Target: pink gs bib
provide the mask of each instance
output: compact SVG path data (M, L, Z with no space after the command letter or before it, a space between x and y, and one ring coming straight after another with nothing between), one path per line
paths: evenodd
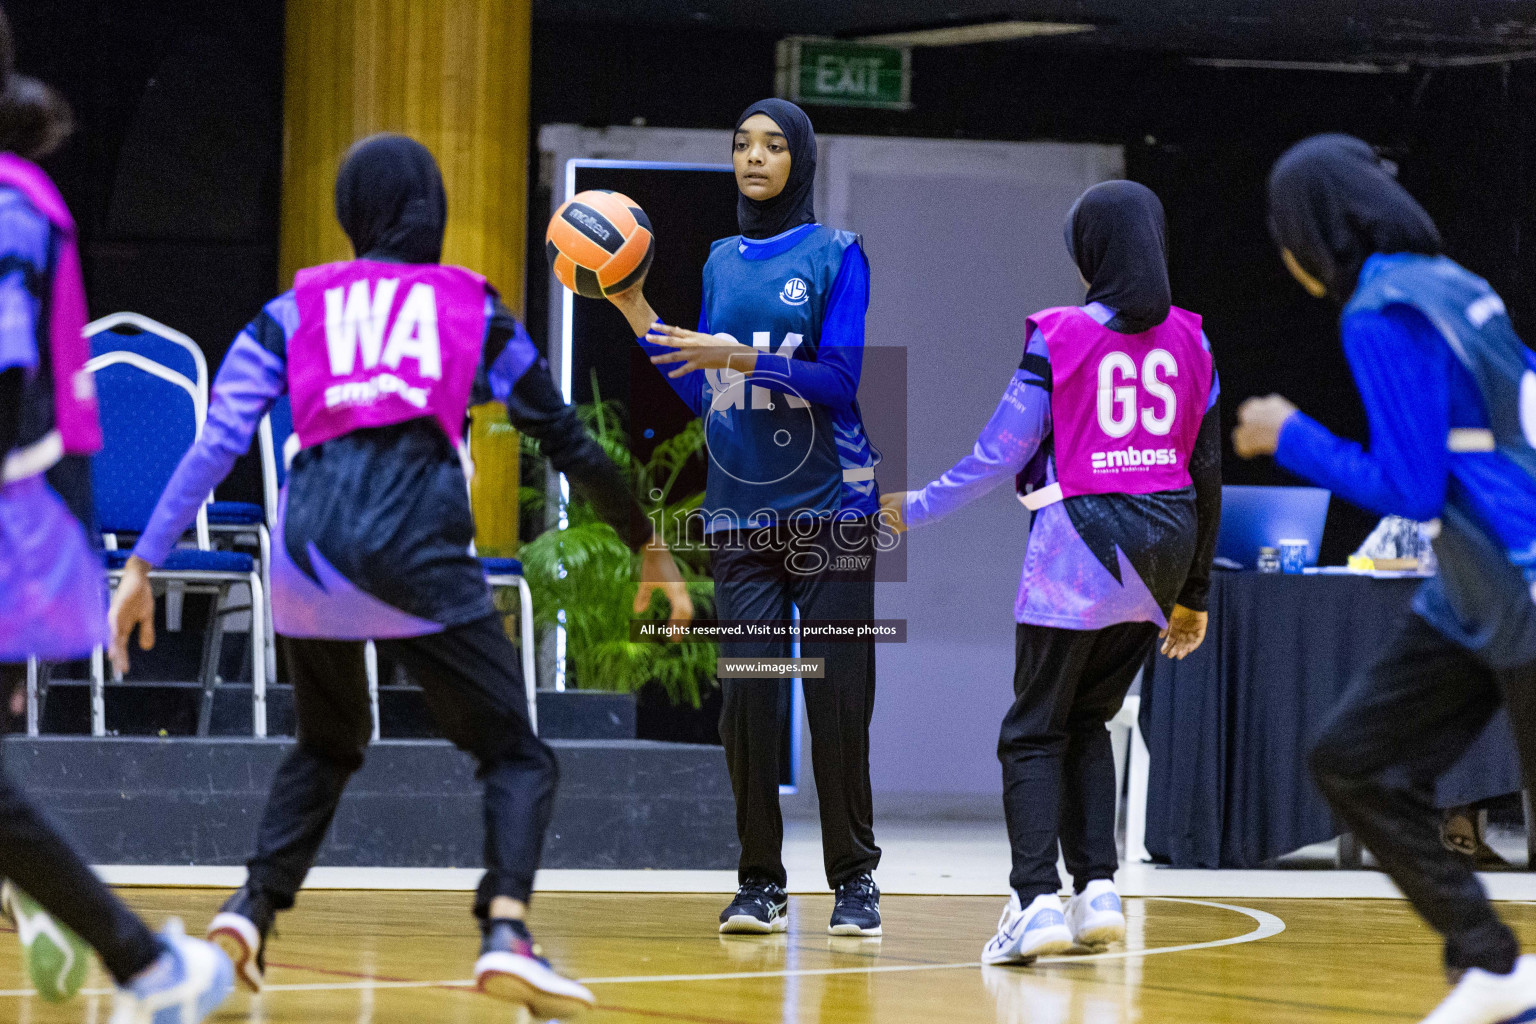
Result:
M1123 334L1108 329L1079 307L1059 307L1038 312L1026 324L1026 338L1038 327L1046 339L1051 367L1052 387L1051 401L1056 475L1063 496L1111 493L1142 494L1190 487L1188 464L1208 402L1213 372L1212 358L1202 345L1201 317L1174 306L1160 325L1139 334Z

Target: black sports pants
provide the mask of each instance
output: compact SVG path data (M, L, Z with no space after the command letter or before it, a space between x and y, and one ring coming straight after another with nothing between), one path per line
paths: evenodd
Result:
M26 892L91 946L120 985L152 964L160 954L159 943L140 918L104 885L62 837L56 826L0 771L0 874ZM9 702L16 686L24 682L26 669L21 665L0 665L0 735L10 720Z
M1078 892L1092 880L1113 878L1118 862L1115 831L1115 782L1112 747L1106 724L1118 712L1137 673L1146 662L1158 637L1158 626L1143 622L1118 624L1099 630L1073 630L1021 624L1016 627L1015 701L1003 721L997 750L1003 777L1005 814L1012 852L1010 884L1026 906L1037 896L1057 892L1061 886L1056 866L1058 845Z
M1310 758L1314 777L1340 819L1374 855L1425 920L1445 937L1445 966L1454 971L1475 966L1502 974L1511 969L1520 950L1513 934L1496 916L1468 860L1441 845L1440 815L1431 801L1434 780L1464 754L1502 702L1508 709L1527 791L1536 785L1536 663L1513 670L1495 670L1443 636L1427 622L1410 611L1385 655L1353 681L1332 713Z
M559 770L552 750L535 735L529 723L519 661L497 615L492 615L433 635L377 642L380 653L404 665L420 686L441 733L476 759L484 793L486 871L477 894L474 913L483 918L496 895L528 901L551 813ZM348 779L362 764L371 731L363 642L288 638L286 648L296 705L298 741L277 770L258 834L256 854L249 863L251 885L264 891L279 910L290 907L322 843Z
M716 589L716 614L720 620L789 620L797 607L802 620L871 620L874 608L874 527L867 517L793 529L785 524L713 536L712 566ZM874 840L869 764L869 731L875 692L875 652L873 643L808 640L801 645L800 658L824 658L824 678L802 680L820 814L826 878L832 887L877 866L881 853ZM739 880L757 878L787 884L781 853L783 829L778 790L788 680L724 678L720 729L734 792L740 845ZM721 643L723 657L788 658L789 644L771 639Z

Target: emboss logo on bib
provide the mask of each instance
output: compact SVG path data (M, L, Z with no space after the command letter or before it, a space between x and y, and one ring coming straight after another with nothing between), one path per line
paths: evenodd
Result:
M1128 448L1121 450L1091 452L1091 465L1094 472L1120 472L1126 470L1178 465L1178 450L1173 448L1155 449Z
M799 277L794 277L785 282L780 297L781 301L792 306L802 305L809 299L809 291L807 283Z
M370 295L368 280L354 281L349 289L338 287L325 290L326 340L332 378L353 377L361 356L362 371L373 376L336 383L325 389L326 408L372 404L387 395L398 395L417 409L427 407L430 390L399 375L404 359L416 362L416 377L436 381L443 377L435 289L424 283L413 284L400 308L391 320L391 308L400 283L398 279L381 280Z

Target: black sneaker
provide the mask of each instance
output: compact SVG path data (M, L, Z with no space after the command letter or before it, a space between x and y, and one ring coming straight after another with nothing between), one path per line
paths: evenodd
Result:
M870 873L863 872L839 884L835 894L835 904L829 926L829 934L839 936L855 936L876 937L882 935L882 922L879 907L879 891Z
M543 955L523 921L495 919L484 923L482 949L474 969L475 982L480 991L497 999L525 1006L534 1019L573 1018L595 1005L595 998L585 987L557 973Z
M265 966L265 942L272 929L276 911L265 894L246 885L227 900L209 925L207 938L227 954L233 963L237 980L252 992L259 992L263 985Z
M783 887L771 882L750 879L741 885L733 902L720 914L720 933L738 933L766 934L787 931L787 895Z

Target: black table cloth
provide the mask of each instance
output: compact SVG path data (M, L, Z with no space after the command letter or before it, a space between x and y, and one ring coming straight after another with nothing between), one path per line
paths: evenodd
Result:
M1338 575L1291 575L1214 572L1212 579L1209 632L1203 647L1180 663L1158 655L1144 680L1140 722L1150 753L1146 845L1155 860L1187 868L1252 868L1338 834L1329 809L1307 773L1306 758L1326 716L1352 677L1388 643L1421 580ZM1462 760L1437 783L1436 803L1446 808L1520 790L1519 771L1507 719L1501 711Z

